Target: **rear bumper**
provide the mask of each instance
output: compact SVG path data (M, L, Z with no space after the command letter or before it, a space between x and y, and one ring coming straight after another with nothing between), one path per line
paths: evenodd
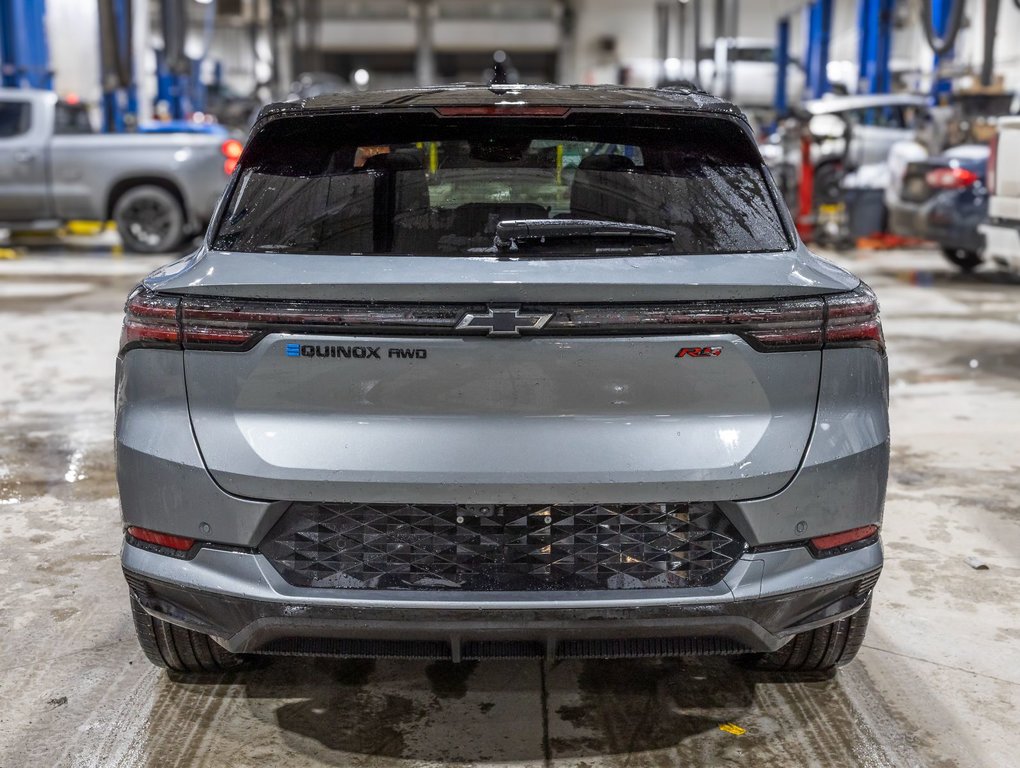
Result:
M857 551L817 560L802 546L744 555L721 582L711 587L680 590L653 589L580 592L476 593L298 588L286 583L261 554L205 547L191 560L175 559L125 544L121 561L133 596L147 612L165 621L211 635L233 652L354 656L408 656L461 659L495 655L564 657L577 656L710 654L776 650L797 634L854 613L865 603L883 564L881 544L877 542Z
M925 203L914 203L899 201L889 206L889 228L892 233L906 237L914 237L935 242L943 247L978 252L984 248L984 240L978 227L987 214L987 203L979 200L971 193L962 194L950 192L936 195Z
M983 224L979 229L986 239L986 255L1013 271L1020 271L1020 223L993 223Z

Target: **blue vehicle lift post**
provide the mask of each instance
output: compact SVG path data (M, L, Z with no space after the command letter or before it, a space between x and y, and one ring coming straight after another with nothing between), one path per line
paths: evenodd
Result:
M876 94L889 93L891 84L889 62L893 29L893 0L859 0L859 91Z
M783 119L789 111L788 96L788 81L790 22L787 17L782 17L777 24L777 39L775 57L775 61L777 69L776 88L774 102L776 121Z
M52 89L53 81L50 68L45 23L46 8L45 0L0 0L0 84L6 87L25 87L45 89Z
M807 8L808 22L807 26L808 34L807 57L806 63L808 91L813 98L821 98L829 89L827 70L831 32L833 0L815 0Z
M936 77L944 63L952 61L955 53L951 50L943 54L934 53L933 70L935 74L932 85L932 98L937 103L952 93L952 83L950 79ZM932 0L932 11L934 27L939 35L945 35L949 24L950 13L954 2L960 2L964 0Z
M107 132L123 132L137 124L138 109L132 46L132 29L131 0L100 0L100 31L103 96L103 130Z

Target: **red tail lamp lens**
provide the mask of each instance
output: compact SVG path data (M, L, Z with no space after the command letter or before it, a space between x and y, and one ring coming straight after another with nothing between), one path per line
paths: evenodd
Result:
M816 554L823 555L839 554L847 548L865 541L875 536L879 530L877 525L868 525L833 534L813 538L809 541Z
M862 285L854 291L826 298L825 348L865 346L884 352L885 346L881 323L879 319L879 308L876 296L867 286Z
M127 533L135 539L151 544L179 551L187 551L191 549L195 543L195 539L153 531L139 527L132 526L127 528Z
M556 106L532 106L516 104L492 105L453 107L441 107L436 110L441 117L488 117L493 116L504 117L511 116L528 117L532 116L551 117L565 117L569 112L571 108Z
M177 319L179 300L175 298L157 295L138 288L127 300L121 338L121 352L127 347L141 346L149 347L180 348L180 332Z
M238 139L227 139L221 146L221 152L226 159L224 162L224 171L227 175L231 175L236 167L243 150L243 145Z
M954 168L949 167L934 169L926 174L925 179L929 186L936 189L960 189L972 186L979 181L979 176L973 171L963 168Z

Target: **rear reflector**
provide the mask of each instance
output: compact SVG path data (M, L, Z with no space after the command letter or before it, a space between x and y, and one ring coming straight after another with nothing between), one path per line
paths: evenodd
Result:
M127 528L127 534L140 541L158 546L180 551L187 551L191 549L195 543L195 539L153 531L138 527L132 526Z
M878 532L878 527L874 525L867 525L838 533L812 538L809 543L817 556L828 556L852 550L869 542Z
M514 103L492 105L452 107L440 107L435 110L441 117L487 117L491 116L508 117L527 117L531 116L552 117L564 117L570 112L570 108L557 106L539 106Z

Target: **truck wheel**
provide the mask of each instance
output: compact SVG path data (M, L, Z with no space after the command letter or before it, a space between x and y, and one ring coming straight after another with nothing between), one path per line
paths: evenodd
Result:
M857 613L828 625L796 635L793 640L779 650L769 653L747 655L741 659L743 665L756 670L796 673L804 672L827 673L847 664L855 658L864 640L870 615L871 597Z
M983 260L979 253L959 248L954 248L944 247L942 251L947 260L959 268L962 272L972 272Z
M154 185L143 185L128 189L117 200L113 209L113 218L127 250L142 253L165 253L175 250L182 242L185 232L185 220L184 213L177 199L167 190Z
M151 616L139 605L133 596L131 602L132 617L138 641L145 655L154 665L178 672L193 673L217 673L241 669L249 665L247 657L232 653L224 649L206 635L179 627Z

